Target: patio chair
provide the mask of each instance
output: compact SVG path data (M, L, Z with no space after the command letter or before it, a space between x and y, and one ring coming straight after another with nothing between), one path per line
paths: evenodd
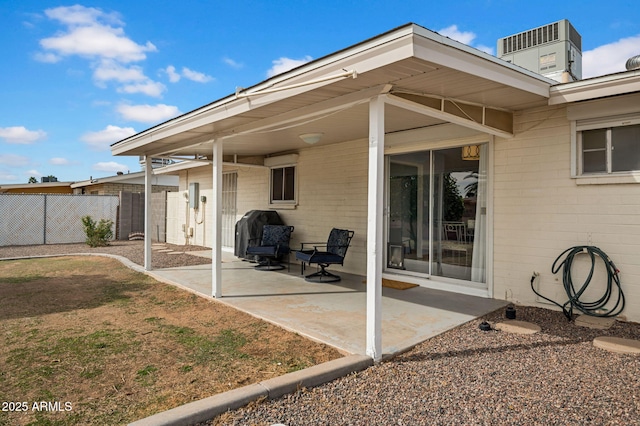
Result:
M289 255L291 251L289 245L290 238L294 228L293 226L279 225L264 225L261 239L259 245L251 245L246 248L246 256L258 256L258 264L254 269L266 271L271 271L284 269L284 266L279 261L286 255L288 265L290 268ZM248 240L250 245L252 240Z
M330 233L327 243L302 243L301 250L296 251L296 259L301 261L301 274L304 275L304 264L317 264L320 268L320 270L312 274L305 276L305 280L311 282L336 282L341 280L341 277L325 270L329 265L334 264L342 265L352 238L354 234L354 231L333 228ZM312 245L313 249L304 248ZM319 249L324 247L324 251Z

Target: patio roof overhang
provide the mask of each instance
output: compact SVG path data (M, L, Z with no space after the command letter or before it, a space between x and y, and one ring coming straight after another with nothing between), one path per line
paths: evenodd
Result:
M413 24L408 24L359 44L314 61L139 133L112 145L112 154L160 157L194 158L211 155L213 140L223 141L223 155L262 156L301 149L306 146L299 138L300 133L324 132L320 145L368 137L369 128L369 100L379 95L385 95L385 134L452 123L481 132L506 137L512 136L512 111L547 104L552 81Z
M211 161L213 192L210 208L214 213L212 235L212 296L222 297L221 268L221 205L223 157L228 156L263 156L300 150L307 145L299 138L300 134L322 132L320 146L368 138L367 277L367 354L377 361L381 359L381 300L383 253L384 152L386 135L401 132L403 137L415 129L430 128L434 133L448 139L452 127L508 138L513 136L513 112L527 108L547 105L552 81L415 25L409 24L367 41L302 66L135 135L112 145L112 154L201 160ZM145 235L150 235L151 196L145 199ZM145 269L151 269L151 239L145 238ZM151 161L145 163L145 185L151 188Z

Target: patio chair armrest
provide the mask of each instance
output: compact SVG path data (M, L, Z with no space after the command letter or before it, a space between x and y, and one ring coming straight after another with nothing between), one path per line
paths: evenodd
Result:
M305 246L312 246L316 251L318 247L322 247L326 246L326 242L303 242L301 243L301 247L300 251L305 250Z

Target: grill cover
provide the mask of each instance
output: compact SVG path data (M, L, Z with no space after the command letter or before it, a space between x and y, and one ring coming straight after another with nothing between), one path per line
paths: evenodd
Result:
M246 256L246 250L249 245L259 245L262 237L263 225L285 225L276 211L271 211L253 210L246 213L235 225L235 242L234 255L237 257L255 261L255 256Z

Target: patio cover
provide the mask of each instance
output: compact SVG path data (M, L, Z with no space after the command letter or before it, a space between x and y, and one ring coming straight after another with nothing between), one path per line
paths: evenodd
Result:
M184 160L175 167L185 167L188 161L203 161L213 165L214 198L212 207L216 224L213 230L212 291L213 297L222 297L220 268L221 236L221 178L223 161L241 163L244 156L262 156L299 150L307 146L297 136L304 133L323 132L320 146L363 138L369 138L367 265L367 353L376 360L381 359L380 327L383 256L383 191L385 134L428 127L438 134L465 135L482 133L504 138L513 137L513 113L519 110L548 104L550 87L556 82L457 42L414 24L408 24L276 76L247 89L239 89L233 94L132 136L112 145L112 154ZM145 269L151 266L151 241L145 240ZM150 186L151 161L146 161L146 181Z

